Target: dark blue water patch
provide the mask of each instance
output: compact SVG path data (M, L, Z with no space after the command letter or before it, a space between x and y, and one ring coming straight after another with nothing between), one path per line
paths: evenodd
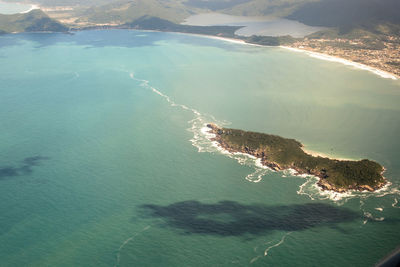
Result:
M69 43L81 46L96 47L131 47L154 46L157 41L164 40L166 39L165 33L143 32L128 30L89 30L85 31L79 31L68 33L23 33L10 35L10 34L4 36L0 38L0 46L14 46L21 42L26 41L35 43L35 48L41 48L56 45L62 43Z
M33 167L38 166L40 165L43 160L48 160L49 158L48 157L38 156L34 156L32 157L28 157L21 161L18 167L12 166L0 166L0 181L3 180L14 177L26 175L29 175L33 173Z
M172 204L167 206L163 206L148 204L140 206L141 211L144 217L159 218L163 219L167 226L181 230L186 234L202 234L220 236L235 236L252 235L256 236L262 233L264 234L275 230L282 231L300 231L319 226L328 226L337 229L337 224L345 222L350 222L361 218L359 214L346 208L342 208L320 203L312 203L297 205L286 205L268 206L260 204L247 205L232 201L222 201L215 204L205 204L198 201L191 200Z
M91 48L118 47L127 48L153 46L157 46L159 41L170 40L185 44L207 47L217 47L223 49L235 50L234 48L239 46L229 43L193 35L187 34L164 32L159 32L143 31L123 29L110 29L106 30L92 30L76 31L69 33L30 33L8 34L0 37L0 47L16 46L25 42L33 42L35 48L43 48L63 43L69 43L75 45Z
M65 42L70 38L70 34L62 33L41 33L25 33L11 34L7 34L0 36L0 47L7 47L19 45L28 42L33 42L37 45L34 47L44 47L54 45L61 42Z
M17 37L19 36L15 34L3 34L5 35L0 35L0 48L7 47L15 46L20 44L22 41L22 39Z

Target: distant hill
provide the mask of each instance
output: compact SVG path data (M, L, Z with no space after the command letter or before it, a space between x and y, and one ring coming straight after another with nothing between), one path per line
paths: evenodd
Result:
M305 24L313 26L324 26L332 28L313 35L314 38L333 38L340 36L347 38L353 38L359 36L369 36L373 38L383 35L399 35L400 15L400 0L36 0L38 4L48 6L77 6L71 11L49 11L50 16L71 24L71 27L78 28L103 24L114 26L126 25L146 16L156 18L178 24L191 15L200 13L215 12L244 16L269 16L282 17L299 21ZM36 11L30 15L29 21L24 13L10 16L0 15L0 32L46 30L65 31L64 26L46 16L43 12ZM159 21L161 26L165 26L164 22ZM268 44L272 40L266 40Z
M234 32L241 28L241 26L196 26L177 24L160 18L147 16L144 16L132 22L123 25L123 27L139 29L154 30L161 31L174 32L193 33L198 34L213 35L227 37L235 37Z
M33 1L27 1L30 3L32 2L41 6L49 7L64 6L87 6L85 7L104 5L112 2L116 0L35 0ZM2 0L0 1L7 2L18 2L14 0ZM19 2L23 2L24 1L17 1Z
M224 13L233 15L246 16L268 16L283 17L289 15L302 6L307 3L312 2L319 1L321 0L251 0L229 7L227 7L218 11ZM229 1L227 2L232 2L233 0Z
M366 27L369 25L374 25L387 23L396 24L400 24L400 0L320 0L320 1L308 3L303 5L288 16L289 19L293 19L304 23L308 25L317 26L338 27L342 29L342 31L349 31L353 28L362 27Z
M83 19L93 23L125 23L146 15L150 16L157 17L175 22L181 22L190 15L195 14L213 12L217 12L234 15L249 16L275 16L280 17L289 15L295 10L304 4L315 0L161 0L110 0L109 4L93 7L88 9L83 13L78 15ZM64 0L67 1L75 1L73 0Z
M253 0L228 0L224 1L218 0L187 0L184 4L187 6L189 6L204 9L208 9L212 11L217 11L233 7L244 3L250 2Z
M150 16L168 20L175 22L180 22L195 12L181 3L184 1L174 0L121 0L119 1L113 1L112 3L97 7L93 7L88 9L79 16L81 21L87 21L91 23L98 23L100 24L104 23L123 24L137 19L144 16Z
M43 11L38 9L28 12L30 13L7 15L0 15L0 33L25 32L51 31L54 32L64 32L68 31L68 28L56 21L48 17Z

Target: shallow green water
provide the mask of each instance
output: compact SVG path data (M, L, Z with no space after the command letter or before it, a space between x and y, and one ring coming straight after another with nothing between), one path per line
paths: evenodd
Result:
M398 191L400 172L400 145L398 141L400 113L400 82L381 78L371 73L277 48L263 48L233 44L205 38L176 34L129 31L86 31L73 34L29 34L0 36L0 266L180 266L321 266L372 265L400 244ZM313 185L314 180L276 173L254 166L254 160L239 155L231 156L219 152L205 137L201 129L207 121L231 127L277 134L298 139L311 149L341 157L375 159L387 168L386 175L393 185L384 191L374 194L354 193L350 196L321 195Z

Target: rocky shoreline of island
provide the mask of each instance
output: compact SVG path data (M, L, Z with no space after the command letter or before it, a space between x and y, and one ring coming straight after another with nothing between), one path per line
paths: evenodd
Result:
M244 153L255 157L260 160L262 165L267 167L275 171L282 171L290 169L295 171L295 175L312 175L319 178L317 185L323 190L327 190L342 193L352 190L359 191L366 191L373 192L380 189L386 185L387 181L383 176L385 168L377 163L367 160L355 161L324 158L319 156L315 157L306 153L302 149L302 144L295 140L272 135L250 132L246 132L241 130L221 128L214 124L207 124L210 133L215 134L210 140L217 142L221 148L231 153ZM330 166L326 163L322 163L314 168L308 168L301 165L294 161L289 164L283 161L279 162L273 159L275 151L267 146L264 146L261 141L259 145L252 140L246 145L249 134L256 138L273 138L272 142L289 142L291 150L293 148L291 144L297 145L300 150L305 154L306 160L311 157L319 161L326 162L328 161L333 162L333 165L343 165L349 163L349 166L354 165L356 169L360 167L351 163L364 163L370 165L376 166L375 172L371 172L371 175L375 175L379 181L362 183L352 182L345 186L332 182L332 179L329 179L333 172L328 168L317 168L325 165ZM235 135L240 137L235 139L224 138L230 135ZM284 148L278 146L277 150ZM298 150L293 153L301 153ZM362 181L362 177L358 177Z

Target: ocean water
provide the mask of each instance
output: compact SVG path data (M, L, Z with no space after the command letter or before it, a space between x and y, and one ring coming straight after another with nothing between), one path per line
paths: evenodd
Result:
M400 143L398 139L400 127L400 81L382 78L370 72L279 48L248 46L190 35L122 30L84 31L71 34L16 34L0 36L0 266L371 266L399 245L400 207ZM276 134L300 140L309 149L337 157L374 159L384 165L391 185L377 193L354 193L342 195L319 192L312 177L295 177L289 172L278 173L259 167L254 159L241 155L231 155L221 152L208 140L203 128L208 121L224 126Z

